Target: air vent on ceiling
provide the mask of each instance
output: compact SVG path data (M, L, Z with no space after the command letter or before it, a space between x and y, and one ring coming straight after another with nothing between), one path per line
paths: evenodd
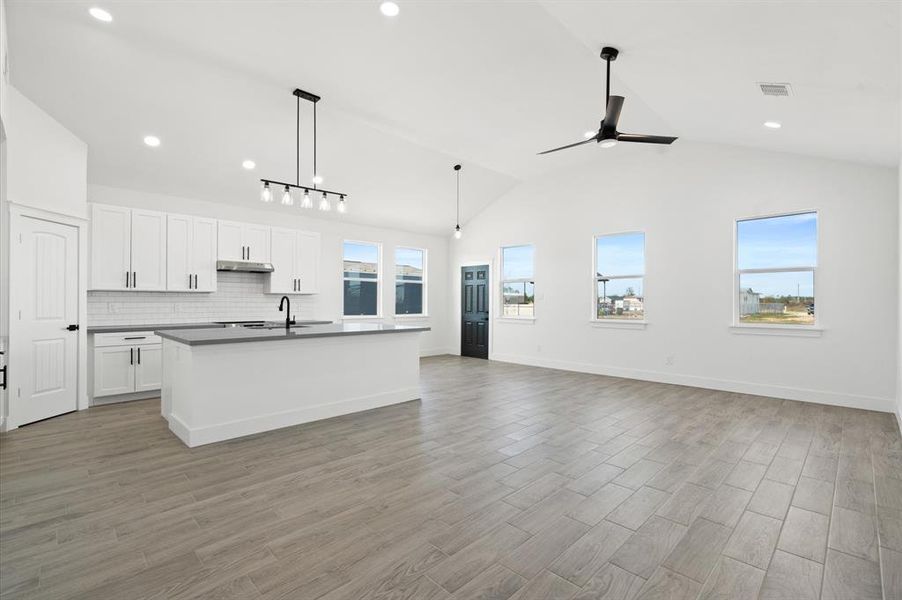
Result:
M791 85L787 83L758 82L761 92L766 96L770 96L787 97L791 95Z

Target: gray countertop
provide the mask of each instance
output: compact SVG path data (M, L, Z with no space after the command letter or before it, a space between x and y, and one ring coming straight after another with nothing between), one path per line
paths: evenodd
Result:
M138 324L91 326L87 328L87 334L104 333L113 333L143 331L190 329L223 329L227 326L218 323L206 322L194 323ZM300 325L328 324L332 321L325 321L315 320L305 321L301 320L296 323Z
M199 345L224 344L265 341L296 340L343 336L402 333L428 331L431 327L423 326L407 326L384 324L358 323L332 323L314 325L296 326L287 331L283 326L271 329L249 328L225 328L163 329L154 331L159 337L192 346Z

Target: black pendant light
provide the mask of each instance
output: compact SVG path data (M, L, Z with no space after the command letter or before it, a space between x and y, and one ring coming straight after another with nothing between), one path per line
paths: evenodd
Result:
M320 194L318 205L319 210L326 212L330 211L332 207L329 196L338 197L337 212L342 213L347 213L346 193L322 189L318 187L323 178L319 175L317 161L317 130L316 107L321 97L300 89L295 89L292 93L296 98L297 105L296 112L296 179L295 183L284 182L270 179L261 179L263 186L261 193L261 201L268 203L274 200L270 185L284 187L281 203L288 206L294 205L294 200L290 193L292 188L302 190L304 194L299 207L306 209L313 208L314 204L310 194ZM312 186L300 185L300 103L301 99L307 100L313 104L313 172Z
M457 179L456 211L456 224L453 235L455 239L459 239L462 237L462 233L459 221L460 221L460 175L461 165L459 164L453 166L456 173Z

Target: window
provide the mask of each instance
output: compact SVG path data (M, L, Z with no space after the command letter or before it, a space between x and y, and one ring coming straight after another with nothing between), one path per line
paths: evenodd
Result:
M344 316L379 316L379 293L381 254L381 245L370 243L345 241L343 248L343 262Z
M641 232L630 232L599 236L595 238L594 295L595 299L594 318L600 320L625 320L642 321L645 317L644 277L645 265L645 234Z
M395 315L426 315L426 288L425 284L426 268L426 251L421 249L398 247L395 252L395 268L396 272L395 285Z
M534 282L534 248L531 244L502 248L502 317L521 318L534 318L535 287Z
M736 223L737 257L736 280L736 301L739 324L773 324L810 325L815 323L815 299L814 286L817 261L817 212L741 220Z

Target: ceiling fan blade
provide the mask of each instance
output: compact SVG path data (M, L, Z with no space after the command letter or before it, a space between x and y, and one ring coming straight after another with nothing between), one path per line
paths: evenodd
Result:
M603 122L602 123L602 128L606 130L612 131L616 130L625 97L613 95L609 97Z
M575 143L553 149L537 153L538 155L542 155L573 147L579 146L585 144L597 141L594 137Z
M676 137L660 136L651 135L635 134L619 133L616 139L621 142L632 142L658 144L663 144L667 145L671 144L679 138Z

